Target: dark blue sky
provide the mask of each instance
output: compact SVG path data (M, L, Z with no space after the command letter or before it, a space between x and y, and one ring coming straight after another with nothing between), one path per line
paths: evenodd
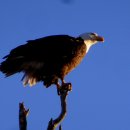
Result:
M68 97L68 114L63 123L63 130L85 129L86 130L130 130L130 41L130 6L130 0L111 0L107 1L101 0L96 1L96 0L91 1L85 0L72 0L72 2L63 2L59 0L30 0L26 1L24 0L20 1L16 0L2 0L0 6L0 62L2 61L2 57L9 53L11 49L21 44L24 44L28 40L54 34L68 34L73 36L77 36L82 33L87 32L96 32L105 37L105 43L96 45L91 48L88 54L80 65L66 77L66 82L72 82L73 86L73 90ZM56 90L54 86L47 89L40 82L33 88L28 87L24 88L21 81L22 74L17 74L9 78L4 78L4 75L0 73L0 116L0 130L18 130L18 104L23 101L26 107L31 109L28 118L28 130L39 130L46 129L48 122L52 116L54 119L60 112L59 98L56 94Z

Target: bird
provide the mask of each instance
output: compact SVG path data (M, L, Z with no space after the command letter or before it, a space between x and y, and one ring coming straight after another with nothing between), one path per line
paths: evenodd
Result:
M6 77L13 75L13 74L23 72L23 76L21 80L22 80L24 86L28 85L33 86L38 82L43 82L44 86L47 88L52 85L55 84L57 88L57 90L60 90L60 86L67 84L64 79L66 75L78 66L88 52L91 46L94 45L99 42L104 42L104 38L96 33L90 32L85 32L87 33L83 33L76 37L64 34L60 35L52 35L33 40L28 40L26 43L19 46L11 50L9 54L4 57L3 58L4 61L0 63L0 70L5 76Z

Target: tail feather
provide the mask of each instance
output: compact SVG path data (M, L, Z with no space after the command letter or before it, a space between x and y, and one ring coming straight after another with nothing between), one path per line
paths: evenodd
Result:
M23 85L25 86L29 84L30 87L34 86L37 82L37 78L32 76L32 75L28 73L27 75L26 73L22 79L23 81Z
M22 59L13 59L11 60L7 59L1 63L0 66L0 71L4 73L6 77L10 76L16 73L21 71L21 65L23 61Z

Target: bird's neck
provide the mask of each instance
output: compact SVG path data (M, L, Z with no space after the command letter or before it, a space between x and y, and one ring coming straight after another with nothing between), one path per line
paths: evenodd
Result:
M91 40L85 40L84 42L87 48L86 53L88 52L90 48L94 43L93 44Z

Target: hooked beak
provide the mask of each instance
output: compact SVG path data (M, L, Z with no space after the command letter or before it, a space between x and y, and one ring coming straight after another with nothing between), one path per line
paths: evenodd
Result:
M104 42L104 38L101 36L97 36L96 39L98 42Z

